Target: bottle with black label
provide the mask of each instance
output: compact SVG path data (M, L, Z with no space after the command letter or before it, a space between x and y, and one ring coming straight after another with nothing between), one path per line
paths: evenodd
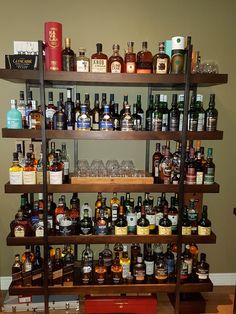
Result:
M195 95L192 95L191 98L190 108L188 112L188 131L197 131L198 115L198 113L196 109L195 104L196 99Z
M179 120L180 114L178 109L177 100L177 94L173 94L172 97L172 106L169 113L169 130L172 131L178 131L179 129Z

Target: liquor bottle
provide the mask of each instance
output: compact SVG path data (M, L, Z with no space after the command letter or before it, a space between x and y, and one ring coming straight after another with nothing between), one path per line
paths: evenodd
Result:
M185 46L185 39L184 37L176 36L174 37L172 37L172 41L171 60L171 73L175 74L179 74L184 73L184 64Z
M146 41L142 42L142 50L137 53L137 73L142 74L147 74L152 73L152 53L147 49L148 45Z
M75 131L77 128L77 123L78 117L80 113L80 109L81 103L80 93L78 92L76 92L75 105Z
M28 184L33 185L31 184L36 184L36 169L35 165L32 164L31 153L27 153L26 156L27 157L26 160L25 167L23 169L23 184L27 185Z
M118 253L115 257L115 258L111 267L111 271L112 283L115 284L121 284L122 282L122 265L120 263L120 259Z
M161 94L160 97L160 107L162 115L162 130L160 131L169 131L169 112L168 108L167 95L165 95Z
M149 221L146 217L145 210L145 208L142 204L141 213L141 217L138 219L137 224L137 235L148 235L150 232L149 225Z
M32 265L32 286L42 286L43 284L43 268L42 270L43 264L43 258L41 257L40 246L37 245L35 249L35 257L34 261Z
M191 184L189 185L196 184L196 174L195 161L194 152L194 148L191 147L189 151L189 156L188 161L184 164L186 164L186 184Z
M168 217L168 207L165 205L164 204L163 211L163 218L160 219L159 223L158 232L159 230L159 235L171 235L172 233L172 225L171 221Z
M169 131L178 131L179 129L179 112L177 102L177 94L173 94L172 97L172 106L169 112Z
M102 93L101 108L101 115L103 113L104 109L104 105L107 105L108 103L106 97L106 93Z
M66 245L68 246L65 246L65 253L63 257L63 286L73 286L74 272L74 259L73 250L72 250L70 245Z
M165 52L165 43L163 42L159 42L159 52L155 55L153 57L153 63L152 61L153 67L153 73L160 74L167 74L169 73L170 65L170 58Z
M53 220L54 220L54 226L55 232L58 232L59 234L59 224L60 220L63 216L65 212L65 206L63 200L62 196L61 198L60 196L57 207L55 208Z
M153 248L153 250L154 260L156 264L157 262L159 259L159 258L164 256L163 251L163 245L160 243L154 243Z
M157 261L155 269L155 278L156 282L161 284L166 282L168 278L168 270L167 266L166 261L164 258L164 256L160 256L158 260Z
M96 45L97 49L97 52L91 56L91 72L106 73L108 69L108 58L106 54L102 53L102 45L101 43L97 43Z
M91 235L93 232L93 225L91 217L89 217L89 214L88 209L84 209L84 214L83 219L80 220L79 226L80 231L80 235Z
M137 217L137 221L141 216L141 212L142 202L142 197L140 196L138 196L137 204L134 209L135 212Z
M92 283L92 265L90 264L89 257L88 253L84 253L84 257L82 261L81 274L81 283L85 285L88 285Z
M23 211L20 208L17 213L15 218L16 219L12 221L10 225L11 231L12 236L17 237L22 237L31 236L32 234L32 226L29 220L24 217L23 215Z
M132 243L130 250L131 252L131 271L133 271L133 268L134 266L137 262L137 258L141 253L141 248L139 243Z
M198 113L196 109L195 103L196 101L196 97L197 96L193 95L191 97L190 109L189 107L188 114L188 131L197 131L198 114Z
M32 229L33 227L35 237L43 237L44 235L44 225L43 214L44 213L40 212L38 214L38 220L35 224L34 223Z
M197 129L197 131L205 131L205 122L206 114L204 109L203 108L203 95L199 94L197 94L196 103L196 110L198 114Z
M110 108L109 104L105 104L103 108L103 114L101 116L100 120L99 127L101 131L113 131L113 121L112 117L110 113Z
M70 165L69 158L67 154L66 144L64 143L62 143L61 158L60 158L63 163L63 183L69 183L69 171Z
M191 235L191 224L188 218L188 213L187 208L188 207L184 206L182 212L182 235Z
M148 282L152 282L154 277L154 257L152 252L152 248L153 247L149 246L146 253L144 257L144 263L146 267L145 278L145 280L148 284Z
M172 163L172 159L171 157L169 148L166 147L163 158L160 163L160 182L166 184L170 184L171 182Z
M114 107L114 112L112 116L113 120L113 130L115 131L119 131L121 130L120 125L120 116L118 112L118 108L119 104L118 103L114 103L113 109Z
M56 286L61 286L63 283L63 261L61 257L61 250L60 248L56 248L55 256L53 261L52 268L52 277L53 285Z
M117 219L114 224L115 226L115 235L127 235L128 232L127 221L124 216L124 209L123 204L120 204L119 209L119 214Z
M94 273L95 271L94 278L95 284L99 284L100 285L105 284L106 274L107 270L105 264L104 266L104 261L101 253L99 253L99 258L98 262L95 266Z
M62 184L63 182L63 166L61 162L59 160L59 153L55 153L55 155L52 162L51 166L49 166L49 183L52 184Z
M24 259L22 259L22 270L23 286L31 286L32 284L32 277L31 273L32 269L32 264L31 253L29 248L27 248L24 254Z
M91 120L88 111L87 105L81 105L80 109L81 109L80 115L78 116L77 123L77 129L81 131L90 131L91 129Z
M114 224L118 216L118 211L120 202L117 196L117 193L115 192L113 192L113 196L110 201L111 214L112 218L112 226L114 226Z
M98 218L95 222L95 234L98 235L107 235L109 230L108 223L107 217L106 219L105 217L105 213L103 208L101 208L99 212L99 216Z
M210 94L209 106L208 107L206 111L206 131L216 131L217 129L218 112L216 108L215 107L215 94Z
M27 97L28 95L26 104L25 108L26 122L26 128L29 128L29 117L30 113L32 110L32 102L33 98L32 95L32 91L29 91L27 95Z
M198 235L203 235L207 236L211 235L211 222L208 218L207 206L205 205L204 205L202 210L202 214L201 218L198 222Z
M161 197L158 197L157 200L157 205L155 207L155 220L156 230L158 234L159 226L159 222L161 218L162 220L163 216L163 205L161 203Z
M98 219L99 215L100 209L102 206L102 193L100 192L98 192L97 197L97 199L95 203L95 221Z
M121 118L121 131L133 131L134 123L134 121L130 111L130 107L128 103L128 96L124 96L125 99L126 97L127 104L125 106L125 111L122 117Z
M40 111L38 110L37 106L37 102L36 100L32 100L32 110L29 114L28 121L29 119L29 129L41 129L42 123L42 115Z
M16 147L16 152L18 153L18 157L19 165L23 167L25 166L25 160L22 150L22 144L17 144Z
M20 260L20 255L18 254L15 255L15 260L12 266L12 285L17 287L18 286L22 286L22 262Z
M141 131L142 129L142 120L141 116L137 113L137 104L133 104L133 112L132 116L133 120L133 130L137 131Z
M181 283L183 283L187 282L189 278L188 271L188 265L185 260L183 255L181 255L181 259L180 274L180 279Z
M94 254L91 248L90 249L90 244L87 243L85 246L85 248L82 252L81 257L82 262L85 258L86 253L88 257L88 263L92 268L93 266Z
M126 53L125 54L125 61L124 59L125 67L124 72L129 73L136 73L136 55L133 51L134 42L130 41L131 42L127 42L128 49Z
M46 110L46 128L49 129L53 129L53 117L54 115L57 111L57 109L54 104L53 99L53 92L49 92L48 95L48 104Z
M149 205L146 209L146 218L149 222L149 233L152 234L156 233L156 225L155 214L155 210L153 204L153 196L149 196Z
M51 166L53 162L53 160L55 156L55 142L53 141L51 141L50 146L50 152L49 152L47 157L48 159L48 165Z
M71 39L67 37L66 39L65 37L65 47L63 51L62 49L62 71L75 71L75 54L73 50L71 48Z
M59 93L59 100L57 103L57 110L54 114L52 118L53 122L53 129L56 130L66 130L67 128L67 117L64 111L63 110L64 105L63 102L63 93Z
M114 248L113 246L114 258L118 253L118 255L120 259L122 258L123 248L123 244L121 243L115 243Z
M74 234L78 234L78 229L80 213L80 201L77 193L73 193L73 195L70 201L70 210L69 208L68 214L72 221L72 229L71 233Z
M126 212L127 223L128 225L128 234L136 234L137 226L137 211L136 213L133 203L134 205L134 201L131 197L130 200L129 205Z
M171 205L168 211L168 217L171 222L172 226L171 224L172 234L177 234L178 217L178 211L176 207L175 206L175 197L172 196L170 200L171 200Z
M24 169L19 163L18 157L18 153L16 152L14 152L13 155L12 165L10 166L9 171L9 176L10 184L23 184L23 169Z
M20 111L16 109L17 102L15 99L11 99L10 103L11 105L11 110L7 112L6 117L6 127L9 129L22 129L22 115Z
M197 266L196 273L198 277L198 281L200 282L204 282L208 281L209 277L209 265L206 261L206 255L205 253L201 253L200 256L200 261Z
M141 115L141 129L145 128L144 127L144 112L142 108L142 106L141 95L137 95L137 100L136 107L137 113L140 117Z
M176 142L176 149L174 153L173 152L172 161L172 174L171 183L174 184L178 184L180 179L180 175L181 159L181 145L177 140Z
M204 166L204 184L214 184L215 180L215 164L213 162L213 150L212 148L208 148L207 153L207 160Z
M128 256L128 250L127 245L123 245L123 249L122 258L120 260L120 264L122 268L122 276L123 282L126 282L126 280L129 274L130 270L130 262L131 262L129 257Z
M113 118L114 112L114 103L115 105L114 94L112 93L110 93L110 101L109 99L110 112Z
M71 235L72 231L72 220L69 215L68 213L69 211L68 207L65 206L64 214L61 217L59 221L59 233L64 236Z
M154 108L153 99L153 95L150 95L149 98L149 102L148 107L146 111L145 129L147 131L151 131L152 129L152 115Z
M171 250L170 245L167 246L167 251L164 255L165 261L166 261L167 269L168 278L171 279L175 278L174 277L175 271L175 260L174 255Z
M90 60L89 58L85 56L86 49L84 48L79 48L79 54L76 59L76 71L79 72L89 72L90 70Z
M101 252L103 257L104 262L104 266L105 265L107 270L107 274L110 274L111 272L112 261L113 259L112 252L109 248L109 244L107 243L106 242L104 250Z
M99 130L100 126L99 125L100 114L101 114L99 106L99 94L97 93L95 93L94 104L94 108L93 108L91 113L92 119L91 123L92 129L93 130Z
M122 57L121 57L119 53L120 47L118 44L115 44L112 46L113 52L112 56L108 59L108 72L115 73L121 73L123 72L124 62Z
M195 201L194 199L190 199L189 201L188 212L188 218L190 222L191 226L191 234L195 235L196 234L197 234L198 229L197 224L198 226L198 212L195 206Z
M22 128L26 129L26 107L25 100L24 91L20 91L20 97L19 101L17 105L17 110L21 113L22 117Z
M160 106L160 94L156 94L155 97L155 107L152 113L152 131L161 131L162 129L162 112Z
M195 163L196 179L196 184L203 184L204 172L203 166L202 164L202 160L201 153L200 150L197 154L197 159L196 157Z
M146 266L145 265L143 262L143 259L141 253L137 258L137 263L133 266L133 270L134 282L136 284L143 284L145 281Z
M74 130L75 126L75 109L74 102L72 100L72 90L71 88L67 88L67 99L64 105L64 111L67 117L67 129L70 130Z
M189 279L192 275L193 261L192 255L190 251L190 246L191 245L187 244L185 245L185 249L183 253L182 254L183 258L184 256L184 261L187 265L187 271L188 277Z
M154 183L156 184L161 182L160 177L160 164L163 157L160 151L160 143L156 143L156 150L153 155L152 158L152 175L154 179Z
M181 94L179 95L178 96L178 109L180 114L179 117L179 131L183 131L183 122L184 106L184 96L185 95Z

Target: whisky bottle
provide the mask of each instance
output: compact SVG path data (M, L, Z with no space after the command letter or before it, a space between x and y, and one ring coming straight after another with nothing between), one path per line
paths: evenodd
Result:
M174 37L172 37L172 42L171 61L171 73L175 74L179 74L184 73L184 63L185 57L184 59L185 53L185 42L184 37L176 36Z
M23 184L28 185L26 184L33 185L31 184L36 184L36 169L35 165L32 164L31 155L31 153L27 153L26 156L27 157L26 160L25 167L23 169Z
M108 69L108 58L106 54L102 53L102 45L101 43L97 43L96 45L97 49L97 52L91 56L91 72L106 73Z
M75 128L75 109L74 102L72 100L72 90L71 88L67 88L67 99L65 103L64 104L64 111L66 115L67 119L67 129L70 130L74 130Z
M32 277L31 273L32 269L32 265L31 254L30 249L27 248L24 254L24 258L22 262L22 270L23 286L31 286L32 284Z
M17 237L23 237L30 236L32 233L32 227L30 221L26 219L23 215L23 212L20 208L17 213L15 218L16 219L12 221L10 225L11 231L12 236Z
M168 217L168 208L165 204L163 210L163 218L160 219L159 223L158 232L159 230L159 235L171 235L172 233L172 225L171 221Z
M90 131L91 129L91 120L88 111L87 105L81 105L80 109L81 109L80 115L78 116L77 123L77 130L84 131Z
M181 159L181 146L180 142L176 141L176 149L172 156L172 174L171 183L174 184L179 184L180 175Z
M124 209L123 204L120 204L119 209L119 214L117 219L114 224L115 226L115 235L127 235L128 232L127 221L124 216Z
M76 59L76 71L79 72L89 72L90 70L90 60L89 58L85 56L86 49L84 48L79 48L79 54Z
M183 253L182 254L182 255L184 259L183 261L187 264L187 270L188 278L190 278L192 274L193 262L192 254L191 254L190 250L190 246L188 243L186 246L185 244L185 249Z
M185 95L182 94L178 95L178 109L180 114L179 119L179 131L182 131L183 129L183 121L184 105L184 96Z
M128 42L127 43L128 49L126 53L125 54L125 68L124 72L129 73L136 73L136 55L133 51L134 42L130 42L132 41Z
M119 53L120 47L118 44L115 44L112 46L113 52L112 56L108 59L108 72L115 73L121 73L123 72L124 62L122 57L121 57Z
M134 265L137 263L137 258L141 253L141 248L139 243L132 243L131 246L130 250L131 252L131 264L130 266L132 272L133 270Z
M198 212L195 206L195 201L194 199L190 199L189 201L188 212L188 218L190 222L191 226L191 234L197 234L198 230Z
M113 108L114 108L114 112L112 116L113 120L113 130L115 131L119 131L121 130L120 125L120 116L118 112L119 103L118 105L118 103L114 103Z
M18 153L16 152L14 153L13 154L13 158L11 167L9 169L9 174L10 184L23 184L23 169L24 169L19 163L18 157Z
M213 162L213 150L212 148L208 148L207 153L207 160L204 166L204 184L214 184L215 180L215 164Z
M160 182L166 184L170 184L171 182L172 164L172 159L170 153L170 149L166 147L163 156L164 154L163 158L160 163Z
M172 235L173 234L177 234L178 217L178 211L176 207L175 206L175 197L171 197L171 205L168 211L168 217L171 222Z
M113 248L114 256L115 258L117 254L118 255L120 260L122 258L123 248L123 244L121 243L115 243L115 244Z
M153 101L154 100L153 95L150 95L149 98L149 102L148 107L146 111L145 129L147 131L152 131L152 114L154 110L154 106Z
M70 235L71 235L72 231L72 220L69 215L69 211L68 207L65 206L65 210L63 215L61 217L59 221L59 230L60 234L65 236Z
M78 228L80 213L80 201L77 193L73 193L73 195L70 201L70 210L69 208L68 214L72 221L72 229L71 233L74 234L78 234Z
M112 252L109 248L109 244L107 243L106 242L104 250L101 252L103 257L104 262L104 266L105 265L107 269L107 273L109 274L111 273L112 259L113 255L112 257Z
M17 144L16 147L16 151L18 154L18 158L20 166L24 167L25 165L25 160L22 150L22 144Z
M187 208L185 205L182 212L182 235L191 235L191 224L188 218L188 213Z
M92 265L90 264L89 257L88 253L85 253L82 261L81 274L81 283L85 285L88 285L92 283Z
M204 282L208 280L209 278L209 265L206 261L206 255L205 253L201 253L200 256L200 261L197 266L196 273L198 277L198 281L200 282Z
M94 274L95 272L94 277L95 284L96 284L100 285L105 284L106 279L106 275L107 271L105 264L104 266L104 261L101 253L100 252L98 263L95 265Z
M206 111L206 131L216 131L217 129L218 112L216 108L215 107L215 94L210 94L210 97L208 109Z
M161 131L162 129L162 112L160 106L160 96L161 95L157 94L155 96L155 107L152 113L152 131Z
M168 278L168 270L167 266L166 261L164 258L164 256L160 255L158 260L157 261L155 269L155 278L156 282L161 284L166 282Z
M18 103L17 104L17 110L21 113L22 117L22 128L26 129L26 107L25 100L24 91L20 91L20 98Z
M101 116L100 120L99 127L101 131L113 131L113 121L112 117L110 113L110 108L109 104L105 104L103 108L103 114Z
M152 249L151 245L147 247L146 253L144 257L144 263L146 267L145 276L145 281L148 282L152 282L154 275L154 259L152 251Z
M32 265L32 286L42 286L43 284L43 268L42 270L43 264L43 260L41 256L40 247L37 245L35 249L35 257L34 261Z
M53 96L53 92L49 92L48 95L48 104L46 110L46 128L49 129L53 129L53 117L57 110L56 106L54 105Z
M196 103L196 110L198 114L197 129L197 131L205 131L205 122L206 114L204 109L203 108L203 95L199 94L197 94Z
M131 197L130 199L130 203L128 209L126 213L127 222L128 226L128 234L136 234L137 226L137 211L136 213L133 203L134 205L134 201Z
M63 200L62 196L61 198L60 196L57 207L55 208L53 220L54 220L54 228L56 233L59 233L59 224L60 220L63 216L65 212L65 208Z
M63 286L73 286L74 268L74 260L75 258L72 250L70 245L67 245L65 248L65 253L63 257Z
M137 95L137 101L136 105L137 113L140 117L141 115L141 129L145 128L144 127L144 112L142 108L142 106L141 95Z
M152 158L152 175L154 179L154 183L156 183L156 184L161 182L160 177L160 163L163 157L160 151L160 143L156 143L156 150L153 155Z
M62 70L65 71L75 71L75 54L73 50L71 48L71 39L67 37L66 39L65 37L65 47L63 51L62 52Z
M157 200L157 205L155 207L155 221L156 229L157 233L159 229L159 222L161 218L162 220L163 216L163 205L161 203L161 197L158 197Z
M140 196L138 196L137 204L134 209L135 212L137 217L137 221L141 216L141 212L142 202L142 197Z
M38 110L37 106L37 102L36 100L32 100L32 110L29 114L29 118L28 116L29 122L29 129L41 129L42 123L42 115L40 111Z
M197 154L197 159L196 157L195 163L196 179L196 184L203 184L204 172L203 166L202 164L202 160L201 153L200 150Z
M18 254L15 255L15 260L12 266L12 285L17 287L18 286L22 286L22 264L20 260L20 255Z
M144 206L142 204L141 213L141 217L138 219L137 224L137 235L148 235L150 232L149 225L149 221L146 217L145 210Z
M120 260L120 264L122 268L122 276L123 282L126 282L126 280L129 274L130 270L130 258L128 256L128 250L127 245L123 245L123 249L122 258Z
M181 283L183 283L187 282L189 278L188 271L188 265L185 260L183 255L181 255L181 259L180 274L180 279Z
M147 74L152 73L152 53L147 49L148 45L146 41L142 42L142 50L137 53L137 73L142 74Z
M88 209L84 209L84 215L79 224L80 228L80 234L83 235L91 235L93 232L93 226L91 217L89 217Z
M169 131L178 131L179 129L179 112L177 102L177 94L173 94L172 97L172 106L169 113Z
M188 112L188 131L192 131L196 132L197 130L198 114L197 110L195 105L196 99L195 95L192 95L191 98L190 108Z
M60 248L56 248L56 251L55 256L53 261L52 270L52 281L54 286L62 286L63 282L63 261L61 257L61 250Z
M98 192L97 197L97 199L95 203L95 221L98 219L100 211L100 209L102 206L102 193L100 192Z
M118 253L115 258L111 267L111 271L112 283L115 284L121 284L122 282L122 265L120 263L120 259Z
M167 95L160 94L160 107L162 115L162 130L160 131L169 131L169 113L168 106Z
M168 278L171 279L174 277L175 271L175 260L174 255L171 250L170 245L167 246L167 251L164 255L164 257L166 262Z
M6 127L9 129L22 129L22 115L20 111L16 109L16 106L17 102L15 99L11 99L10 104L11 104L11 108L10 111L7 112L6 117Z
M63 93L59 93L59 100L57 103L57 110L54 114L52 118L53 122L53 129L56 130L66 130L67 128L67 117L63 110L64 106L63 99Z
M61 162L59 162L59 155L60 154L56 153L53 159L51 166L49 166L49 183L52 184L62 184L63 182L63 166Z
M207 206L205 205L204 205L202 210L202 214L201 218L198 222L198 235L203 235L207 236L211 235L211 222L208 218Z
M113 196L110 201L111 214L112 218L112 226L114 226L114 224L117 219L118 215L118 211L120 203L119 198L118 200L117 193L115 192L113 192Z
M99 215L98 219L95 222L95 234L98 235L107 235L108 233L109 228L108 225L108 221L105 217L105 213L103 208L100 208Z
M26 128L29 128L29 116L32 110L32 102L33 98L32 95L32 91L29 91L28 94L27 100L25 108L26 120Z
M134 121L130 111L130 107L128 103L128 96L124 96L124 98L127 102L125 106L125 111L121 118L121 131L133 131L134 123Z
M94 254L91 248L90 249L90 244L86 244L85 247L86 248L82 251L81 258L82 262L85 258L86 253L88 257L88 263L92 268L93 266Z
M165 44L164 42L160 42L159 45L159 52L155 55L153 57L153 73L160 74L167 74L169 73L170 65L170 58L165 52Z
M149 196L149 207L148 205L145 211L146 211L146 217L149 222L149 233L152 234L156 233L156 226L155 222L156 224L155 217L155 212L153 204L153 196Z
M51 166L53 162L55 155L55 142L53 141L51 141L50 146L50 152L49 152L47 157L48 161L48 165Z
M135 284L143 284L145 281L145 276L146 268L144 262L143 264L143 259L141 253L138 257L137 255L137 262L134 266L133 268L133 272L134 280Z
M100 114L99 101L99 94L97 93L95 93L94 105L94 109L93 107L91 114L92 112L92 120L91 122L92 130L99 130L99 126L100 116L101 112Z
M133 130L137 131L141 131L142 129L142 120L141 116L137 113L137 104L133 104L133 112L132 116L133 120Z
M195 161L194 152L194 148L191 147L189 151L189 157L186 163L186 184L193 185L191 184L196 184L196 174Z

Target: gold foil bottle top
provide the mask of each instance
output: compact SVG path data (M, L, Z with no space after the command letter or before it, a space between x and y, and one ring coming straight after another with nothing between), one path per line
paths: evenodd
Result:
M65 39L65 46L66 48L70 48L71 44L71 39L67 37Z

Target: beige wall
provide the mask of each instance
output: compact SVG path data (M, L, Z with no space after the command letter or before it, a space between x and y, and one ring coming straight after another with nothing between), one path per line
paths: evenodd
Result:
M214 160L216 164L216 177L221 186L220 194L204 195L204 203L209 204L209 216L212 221L214 229L217 235L217 244L201 246L206 252L212 272L236 272L236 253L235 236L236 219L231 212L236 205L235 194L235 156L236 152L234 131L236 127L236 107L234 103L236 78L234 59L236 54L235 33L236 24L235 20L236 4L235 0L208 0L190 1L186 0L170 1L148 0L144 2L139 0L126 1L122 0L114 2L106 0L94 1L44 1L23 0L19 2L13 1L1 1L0 20L0 68L4 67L4 55L12 52L13 40L34 40L43 39L43 26L45 21L60 21L63 25L63 36L71 36L73 48L77 53L79 46L86 46L88 55L94 53L96 42L102 42L105 52L110 56L112 43L120 43L122 54L128 40L134 40L136 52L141 48L141 41L147 40L151 51L156 52L158 42L176 35L191 35L194 48L200 51L203 59L217 60L221 73L229 73L229 84L217 87L208 88L200 91L205 95L205 107L210 93L215 91L217 107L219 111L219 128L224 130L224 140L217 142L204 142L205 147L211 145L214 149ZM23 248L6 247L6 237L9 231L9 223L13 218L19 204L19 195L4 194L4 185L8 180L8 170L15 145L15 140L0 139L1 152L0 157L1 172L0 179L1 210L0 229L0 276L6 276L10 274L10 268L15 252L22 252ZM136 150L144 149L144 143L133 143L129 152L129 143L92 143L82 143L80 147L82 151L81 155L90 158L104 156L103 159L115 157L121 160L125 151L125 158L134 158L138 167L142 166L144 161L141 153L137 158ZM0 109L0 126L5 128L5 114L9 107L9 98L18 98L19 91L25 86L8 83L1 80L0 85L1 104ZM146 90L119 88L114 90L117 100L121 103L123 94L127 91L130 96L130 103L133 103L137 93L142 93L145 108ZM85 87L81 89L82 95L86 90L93 94L97 91L109 91L113 89ZM82 201L91 197L93 203L95 195L88 195L81 195Z

